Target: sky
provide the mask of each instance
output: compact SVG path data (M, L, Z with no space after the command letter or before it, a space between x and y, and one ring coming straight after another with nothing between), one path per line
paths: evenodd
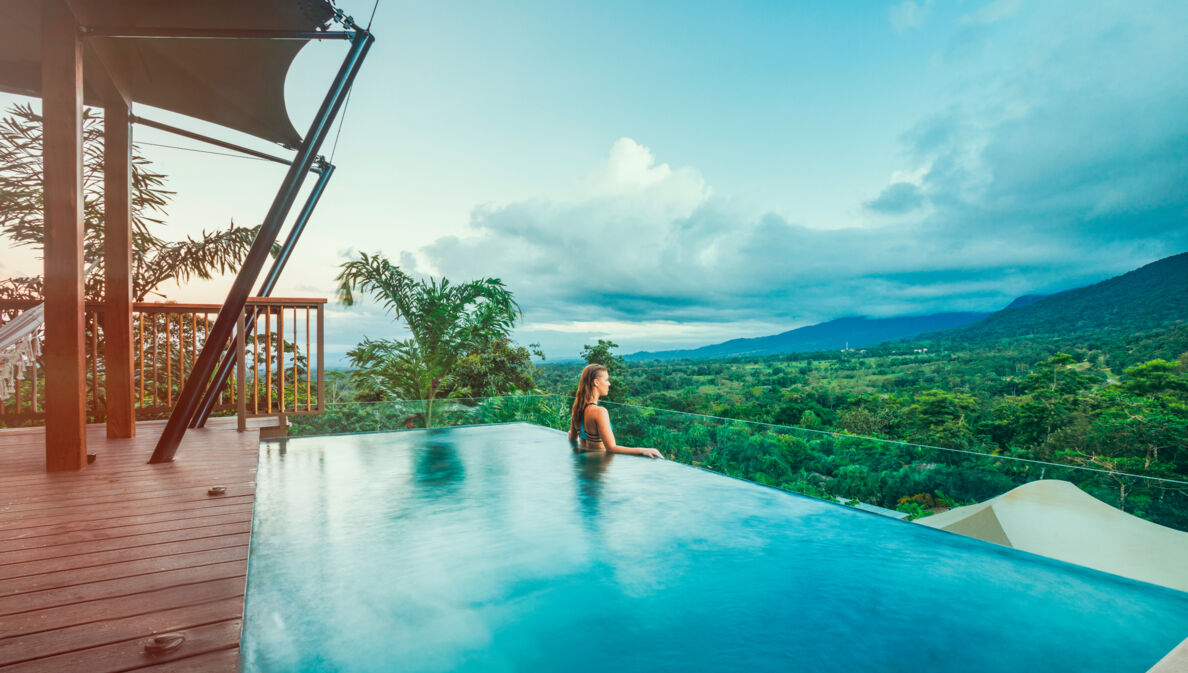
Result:
M848 315L891 316L1002 308L1018 295L1059 291L1105 279L1188 248L1188 2L914 0L899 2L632 2L402 3L380 0L372 27L378 39L353 90L333 158L338 171L273 296L333 297L336 266L359 251L382 254L409 272L463 281L495 276L509 285L524 312L515 340L540 343L550 360L570 359L599 337L616 341L622 352L694 347L737 337L762 336ZM138 126L134 138L175 190L168 216L170 236L261 221L284 171L280 165L143 144L201 145ZM306 46L286 82L294 126L305 129L345 50L343 43ZM362 336L400 338L405 332L377 306L330 304L327 321L328 362L335 365ZM232 279L161 288L170 299L220 303ZM155 118L269 151L267 143L156 110ZM27 251L0 250L0 274L35 271L39 262ZM338 4L364 24L373 0L351 1Z

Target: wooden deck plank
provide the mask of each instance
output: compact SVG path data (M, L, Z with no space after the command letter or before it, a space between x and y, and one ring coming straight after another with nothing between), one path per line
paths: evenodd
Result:
M226 478L226 467L235 467L234 462L213 462L186 466L185 472L179 470L176 474L169 473L166 467L161 473L153 475L143 475L140 468L130 469L122 471L116 469L104 470L102 477L96 478L90 490L100 490L114 484L121 483L126 486L147 486L159 488L181 488L201 486L212 478ZM74 487L78 482L63 479L33 480L17 481L0 477L0 492L4 493L5 500L26 496L49 495ZM92 468L98 471L99 467L93 464Z
M105 507L72 507L52 512L39 511L23 513L16 517L20 523L14 523L13 530L49 525L64 519L74 522L84 523L101 522L146 514L166 514L174 512L183 512L192 513L213 508L221 508L237 505L252 505L254 495L214 497L203 501L183 502L162 501L145 504L131 503Z
M194 511L185 509L168 511L142 515L132 515L109 519L86 521L66 521L58 523L48 523L33 527L8 530L0 529L0 540L22 539L85 530L98 531L106 529L138 527L144 524L201 519L232 514L242 515L246 511L250 522L251 503L226 505Z
M0 596L10 595L6 588L11 581L44 576L44 581L59 583L62 576L81 583L93 580L83 578L95 570L118 568L123 569L139 565L160 569L164 563L185 563L191 566L198 557L189 556L230 548L246 548L248 544L248 532L231 535L144 546L36 560L0 565Z
M98 479L99 483L113 483L118 479L126 484L135 483L139 480L146 483L158 483L167 479L190 478L196 480L203 478L203 474L194 470L204 470L217 473L234 461L218 460L216 455L207 460L194 461L184 466L164 464L159 473L144 474L139 461L113 465L109 464L103 465L94 464L90 466L92 472L102 472L105 477ZM13 489L40 490L47 492L60 485L76 484L71 473L50 475L45 477L7 474L0 476L0 482ZM37 469L37 462L19 468L30 471ZM19 466L13 466L14 471Z
M185 519L172 519L136 525L116 526L100 529L89 529L73 530L59 533L33 536L29 535L6 540L0 540L0 549L5 551L46 547L80 542L132 538L166 532L191 530L196 531L209 526L218 526L243 522L242 508L232 511Z
M188 432L173 463L155 465L146 464L163 423L139 424L135 438L107 440L102 424L88 427L88 448L98 455L94 463L77 472L45 473L43 431L38 429L0 430L0 673L19 671L82 671L86 673L135 670L228 672L236 671L258 448L258 430L236 433L233 419ZM169 630L186 633L186 643L167 655L146 655L143 644L152 634ZM208 496L207 489L215 484L228 487L225 495Z
M84 554L94 554L119 549L133 549L176 542L180 543L203 538L237 534L250 532L250 525L243 522L235 522L230 524L200 527L187 527L175 530L145 533L128 537L136 539L118 538L92 540L52 545L45 545L20 549L8 550L0 548L0 563L13 563L46 559L51 559Z
M0 666L114 643L143 638L145 633L166 632L241 618L242 598L237 596L206 603L80 625L36 633L0 641Z
M236 669L238 661L238 649L233 650L222 650L138 669L152 673L202 673L221 670L232 671Z
M34 633L47 632L84 624L94 624L124 617L153 613L173 608L198 605L215 600L238 597L242 600L244 593L244 576L232 576L222 579L170 587L159 590L64 606L0 618L0 640Z
M35 576L39 587L16 595L0 596L0 616L39 610L111 597L127 595L173 586L232 576L246 564L247 547L239 547L201 552L179 559L153 559L78 571L58 573L56 577Z
M56 673L117 673L169 661L227 649L238 648L240 620L235 619L177 631L185 636L185 642L175 651L156 655L147 655L144 650L144 644L151 634L135 639L33 660L4 667L5 673L15 673L52 671Z
M102 504L172 498L182 501L203 500L210 497L207 492L207 486L201 485L196 487L183 485L179 488L163 489L152 485L117 489L104 485L88 489L73 489L69 495L44 494L26 497L11 497L7 498L11 504L0 508L0 512L8 513L21 511L48 510L77 505L98 505ZM228 495L239 495L247 493L252 489L252 482L246 481L233 484L225 484Z

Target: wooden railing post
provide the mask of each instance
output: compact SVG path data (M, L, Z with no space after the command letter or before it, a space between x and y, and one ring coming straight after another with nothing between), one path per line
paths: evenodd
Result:
M236 334L237 386L236 396L237 410L237 429L242 432L246 430L247 405L246 388L246 320L245 311L241 310L238 317Z
M316 320L317 328L317 393L318 399L317 410L320 414L325 412L324 375L324 303L317 304L317 316Z
M286 409L285 402L285 397L286 387L285 382L284 333L284 308L280 305L277 312L277 337L276 341L277 347L277 368L278 374L277 378L278 400L279 411L283 415ZM269 413L273 411L270 406Z

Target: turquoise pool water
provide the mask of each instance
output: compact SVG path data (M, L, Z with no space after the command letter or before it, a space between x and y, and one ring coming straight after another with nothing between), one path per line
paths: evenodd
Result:
M574 455L561 432L525 424L305 438L261 444L240 665L247 671L625 671L1002 672L1143 673L1188 634L1188 595L666 462L628 456Z

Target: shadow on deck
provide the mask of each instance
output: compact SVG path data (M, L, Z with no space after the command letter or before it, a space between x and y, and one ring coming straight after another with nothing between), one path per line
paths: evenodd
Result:
M44 431L40 428L0 430L0 671L81 671L88 673L145 669L155 671L235 671L237 664L260 429L277 422L272 418L252 419L247 432L236 432L233 419L212 419L207 428L188 431L173 464L146 465L164 422L139 422L135 439L107 440L102 425L88 427L88 450L98 458L81 472L48 474L44 470ZM147 654L145 646L154 633L179 632L186 638L178 648L159 654ZM226 486L225 495L208 495L209 487Z

